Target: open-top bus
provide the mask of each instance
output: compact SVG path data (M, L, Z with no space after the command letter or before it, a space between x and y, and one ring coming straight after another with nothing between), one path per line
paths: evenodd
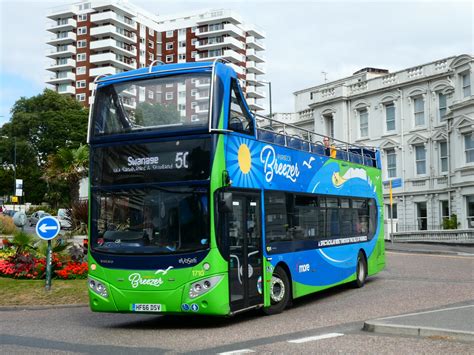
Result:
M254 308L261 308L268 314L281 312L292 299L347 282L362 287L367 276L379 272L385 265L380 164L380 152L374 148L357 146L334 140L330 155L318 134L253 114L249 110L236 72L222 61L159 65L99 78L89 124L90 167L89 290L91 310L102 312L150 312L227 315Z

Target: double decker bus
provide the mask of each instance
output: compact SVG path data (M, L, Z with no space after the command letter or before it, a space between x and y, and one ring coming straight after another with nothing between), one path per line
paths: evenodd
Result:
M367 276L378 273L385 265L380 154L378 150L333 140L330 149L322 144L324 138L313 132L250 113L236 73L228 64L218 61L210 62L159 65L99 78L89 124L90 164L89 292L91 310L99 312L148 312L219 315L225 316L260 307L268 314L280 313L295 298L348 282L363 286Z

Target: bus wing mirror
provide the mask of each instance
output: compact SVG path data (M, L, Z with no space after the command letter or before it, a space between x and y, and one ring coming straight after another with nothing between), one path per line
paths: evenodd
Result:
M224 213L228 213L232 212L233 208L232 207L232 193L228 192L221 192L219 195L219 205L218 203L219 208L219 212Z

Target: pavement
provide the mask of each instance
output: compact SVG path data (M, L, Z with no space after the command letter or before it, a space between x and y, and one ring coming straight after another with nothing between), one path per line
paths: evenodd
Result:
M474 300L468 303L452 305L424 311L370 320L364 322L363 330L377 333L403 335L414 336L455 339L474 342ZM462 257L473 257L473 269L469 270L472 276L472 280L474 283L474 245L449 245L437 243L403 243L386 241L385 247L387 251L393 252L448 255Z
M431 254L451 255L466 256L474 256L474 244L453 244L431 243L422 243L400 242L396 242L392 243L386 240L385 243L385 248L387 251L404 252L414 253Z
M364 322L363 330L377 333L403 335L453 339L474 342L474 301L469 304L452 306L431 310L371 320Z

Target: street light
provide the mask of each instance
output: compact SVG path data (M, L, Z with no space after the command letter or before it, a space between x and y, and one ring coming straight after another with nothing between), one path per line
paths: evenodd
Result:
M269 89L269 116L271 119L273 115L272 108L272 99L271 82L269 81L260 81L260 83L265 84L267 84Z

